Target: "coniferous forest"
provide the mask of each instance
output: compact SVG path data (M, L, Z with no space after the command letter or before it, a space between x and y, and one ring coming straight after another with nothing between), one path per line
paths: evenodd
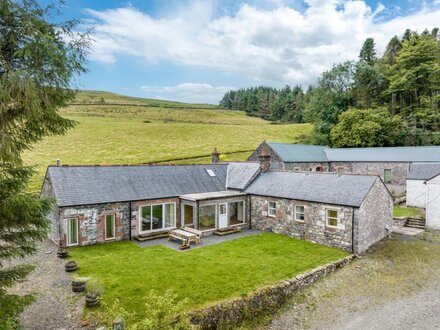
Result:
M242 110L251 115L278 122L313 123L314 127L309 143L343 147L440 145L440 41L439 28L430 31L426 30L421 33L407 29L401 37L395 36L391 38L382 56L377 55L374 38L367 38L361 48L358 60L334 64L332 68L321 75L316 83L305 91L299 86L292 87L288 86L281 89L263 86L227 91L219 104L224 108Z

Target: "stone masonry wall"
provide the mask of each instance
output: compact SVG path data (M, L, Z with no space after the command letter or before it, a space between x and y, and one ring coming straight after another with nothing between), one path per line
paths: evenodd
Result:
M79 218L79 245L89 245L99 243L118 241L125 239L129 239L129 230L130 226L129 215L129 203L110 203L108 204L102 204L73 207L67 207L61 208L60 218L61 220L61 239L65 244L67 243L66 236L67 236L66 219L71 218ZM109 214L115 214L115 238L110 240L105 240L105 216Z
M328 172L329 170L329 163L325 162L300 163L296 163L291 162L287 163L284 163L284 169L287 171L293 171L306 172L310 171L314 172L319 171L318 168L320 168L322 173L323 172Z
M51 212L49 213L48 218L50 219L51 223L51 227L50 231L49 236L50 239L57 244L59 244L59 240L60 238L59 233L60 221L59 212L59 208L55 204ZM45 198L54 198L55 196L53 189L53 187L49 177L47 176L44 181L40 197Z
M382 181L378 178L359 209L356 208L354 222L355 220L354 245L354 252L359 254L365 252L369 247L382 239L391 233L393 222L393 200Z
M201 310L193 312L189 314L191 323L203 329L231 329L236 327L246 319L250 319L264 315L275 313L287 300L293 294L300 289L309 285L351 262L355 256L351 255L335 262L324 265L288 280L284 280L272 285L261 288L251 293L245 297L235 299L207 307Z
M320 203L308 202L268 197L255 196L251 196L251 226L256 229L278 233L293 237L318 243L323 245L340 248L349 251L352 249L352 224L353 208L349 207L330 205ZM334 209L338 211L338 227L334 228L326 225L326 209ZM300 205L304 206L305 219L303 223L294 219L294 205ZM272 217L268 216L268 201L272 201L277 202L277 210L276 217Z
M267 151L268 155L272 156L271 157L271 167L269 167L273 170L282 170L284 167L284 163L283 161L273 150L266 142L264 142L260 144L260 145L251 155L247 160L250 161L259 161L259 157L261 154L264 147Z
M365 174L379 176L384 180L384 169L391 169L392 177L391 175L392 180L391 184L401 185L405 185L406 178L408 174L409 168L409 163L389 162L330 162L330 171L333 172L347 173L358 174Z

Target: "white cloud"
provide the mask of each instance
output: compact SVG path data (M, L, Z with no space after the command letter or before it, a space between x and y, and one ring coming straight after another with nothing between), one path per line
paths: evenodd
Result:
M226 13L215 16L212 2L192 0L186 7L180 7L164 16L152 17L132 7L101 11L87 10L96 21L92 59L108 63L116 62L119 55L129 55L141 58L148 64L169 63L217 70L228 75L245 78L255 83L279 84L301 84L305 85L314 81L322 71L330 67L334 63L349 59L356 59L362 42L368 37L374 37L379 50L383 51L389 39L395 34L400 35L407 28L421 30L432 28L439 24L440 8L434 3L427 5L418 12L384 21L380 19L381 15L388 10L395 10L379 4L374 12L364 1L306 0L308 7L302 11L283 5L283 1L272 0L279 5L266 9L256 5L242 4L234 14ZM201 90L205 90L220 88L201 84L193 84ZM168 87L175 88L183 93L182 86Z
M146 97L161 99L178 100L183 102L204 103L208 103L217 104L227 90L235 89L235 87L228 86L213 86L207 83L195 83L187 82L173 86L141 86L141 88L145 93Z

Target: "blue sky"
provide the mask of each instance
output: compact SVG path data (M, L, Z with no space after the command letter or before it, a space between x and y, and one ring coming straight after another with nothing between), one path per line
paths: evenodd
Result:
M114 0L68 0L60 8L63 19L83 19L85 26L93 26L93 42L88 64L89 72L78 79L79 87L83 89L105 90L127 95L183 101L217 103L227 89L259 85L282 86L286 84L306 86L315 82L320 73L329 68L333 63L356 58L363 40L368 37L374 37L380 54L390 37L402 34L406 28L418 30L429 29L440 24L440 0L367 1L309 0L304 1L286 0L252 0L246 1L222 0L169 0L165 1L147 0L118 1ZM49 1L41 0L39 4L44 5Z

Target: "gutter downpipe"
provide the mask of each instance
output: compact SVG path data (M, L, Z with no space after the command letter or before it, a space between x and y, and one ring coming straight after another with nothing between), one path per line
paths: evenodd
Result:
M353 206L352 211L352 240L351 238L352 242L352 253L354 253L354 223L355 225L354 219L355 209Z
M129 201L129 239L131 242L132 238L132 203L133 202Z

